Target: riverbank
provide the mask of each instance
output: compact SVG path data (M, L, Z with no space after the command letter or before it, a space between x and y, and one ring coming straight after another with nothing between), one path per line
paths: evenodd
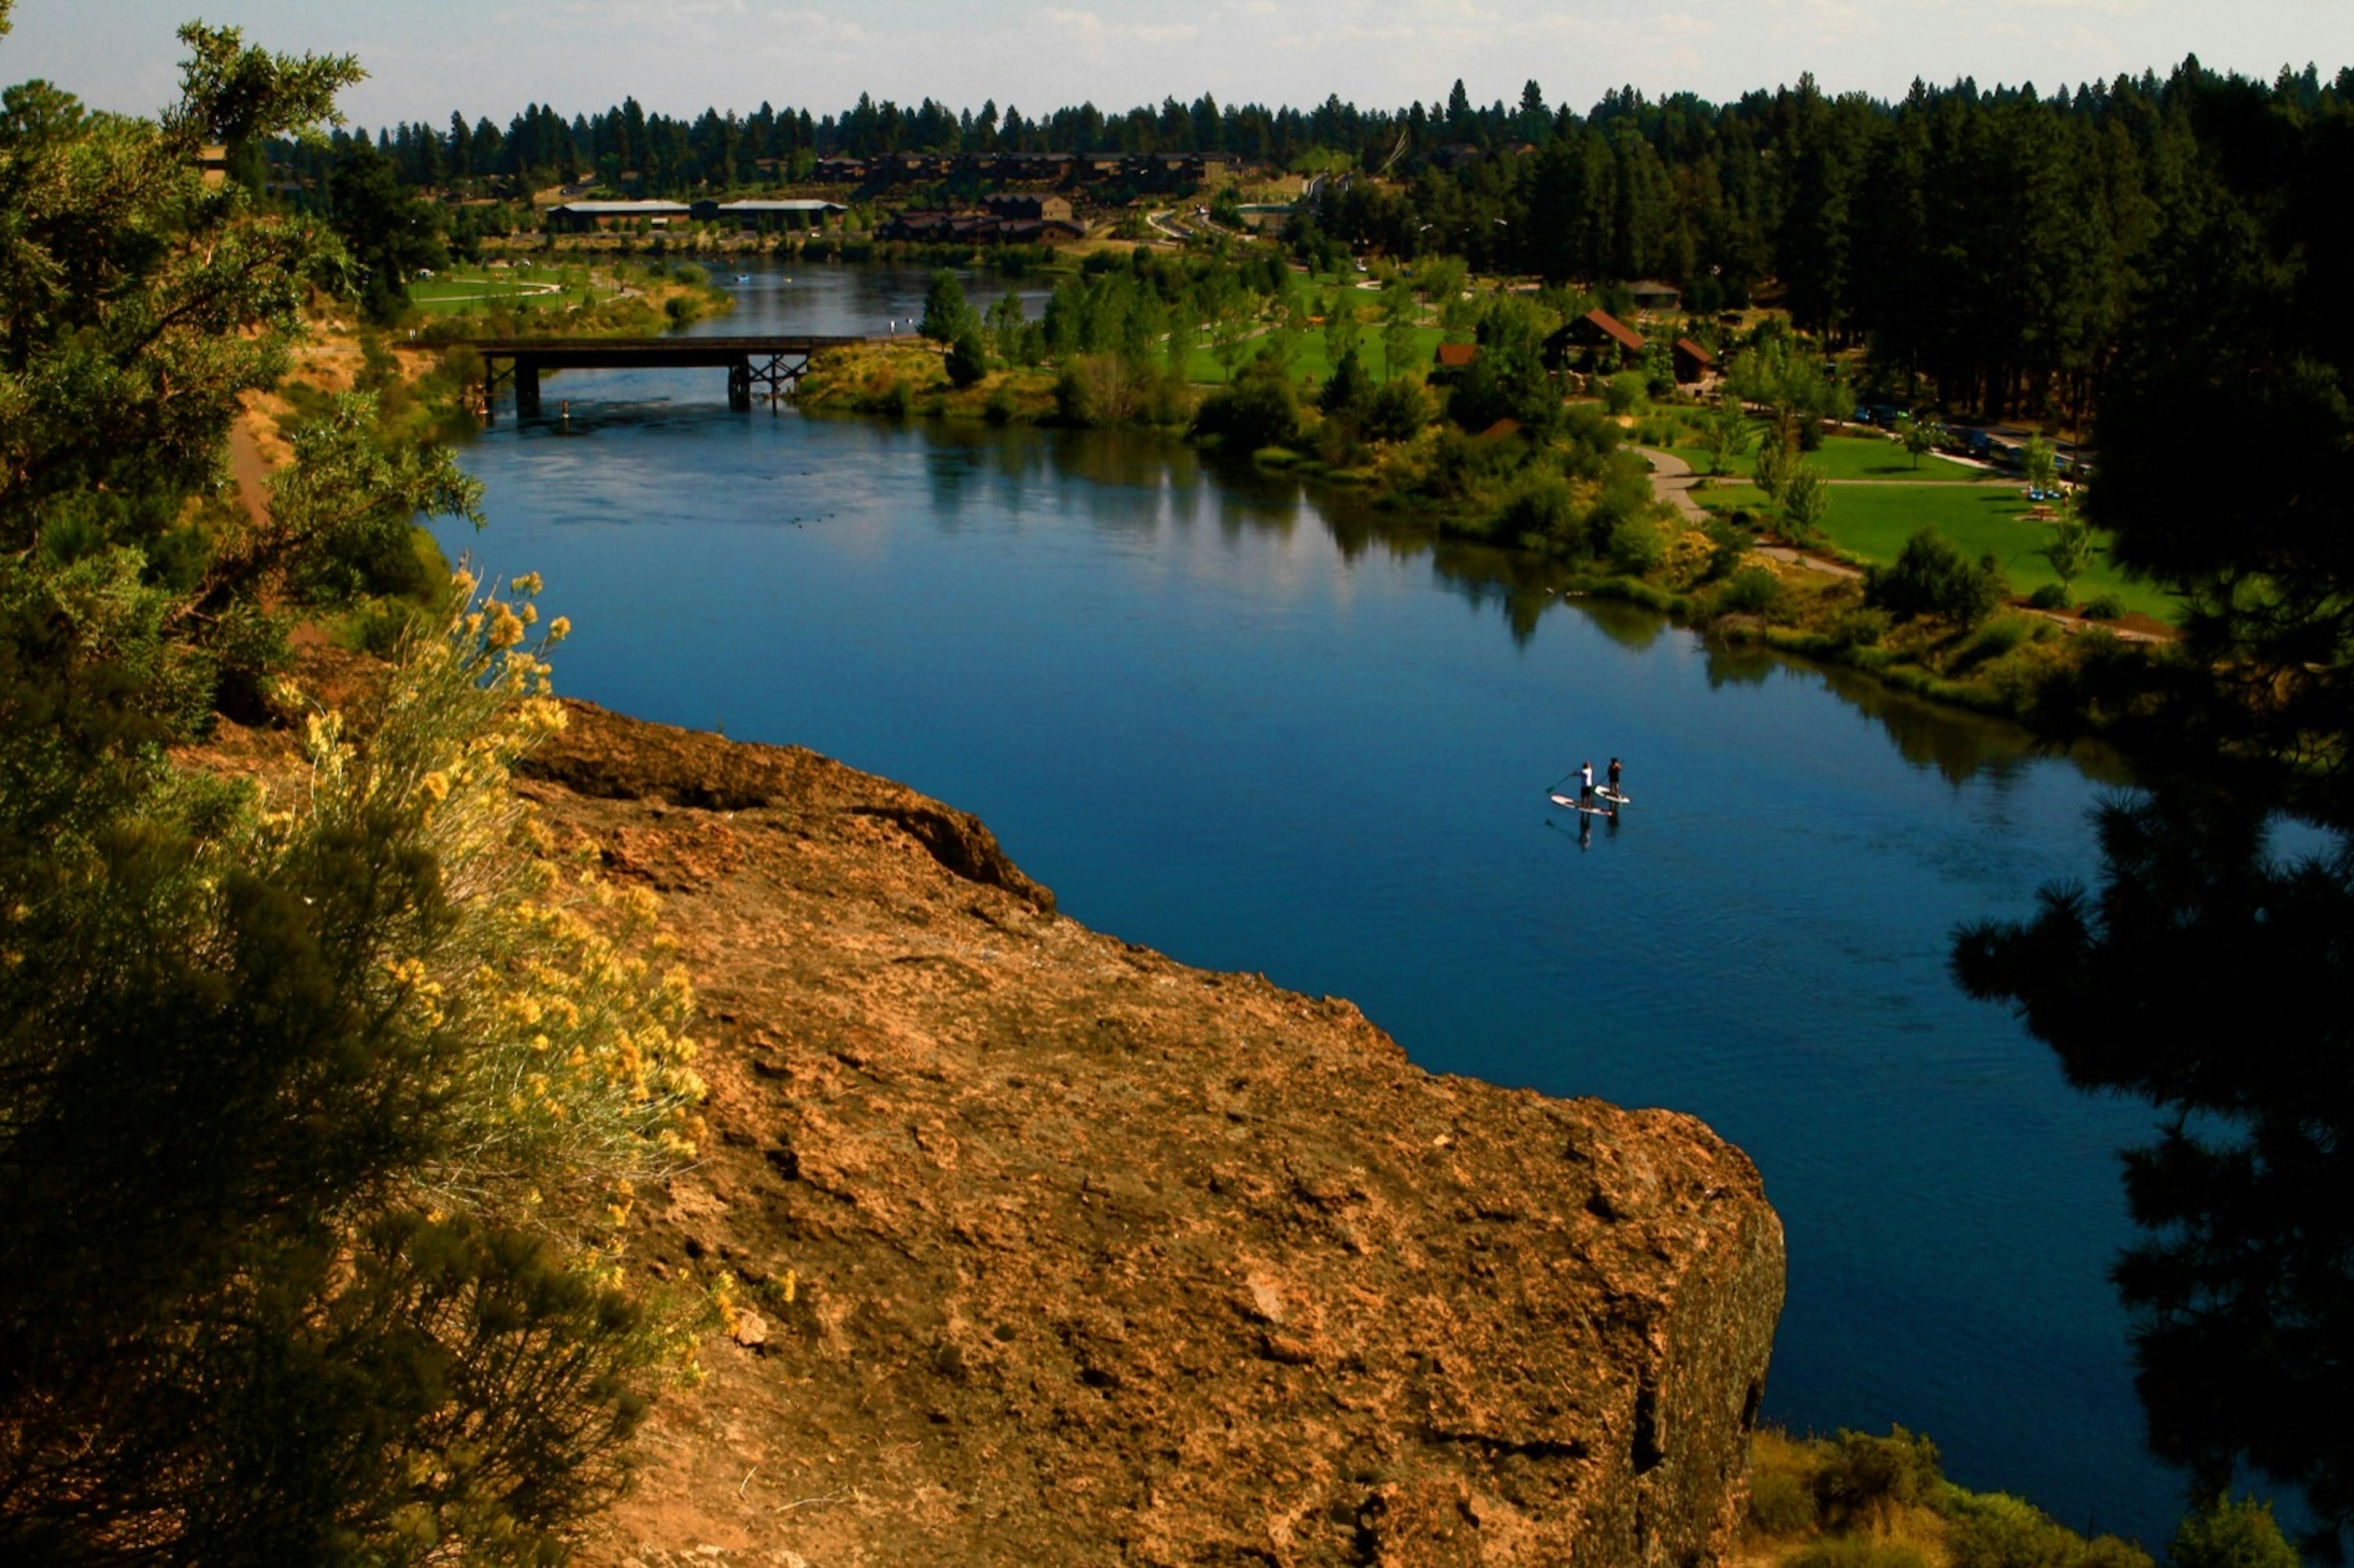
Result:
M1894 613L1875 604L1866 560L1776 546L1722 491L1688 492L1697 476L1640 481L1657 504L1640 517L1623 493L1630 460L1673 467L1681 457L1622 442L1637 420L1604 421L1597 405L1576 405L1587 412L1571 423L1568 480L1551 471L1547 450L1512 432L1468 437L1435 423L1402 440L1331 440L1310 408L1294 444L1226 458L1362 494L1405 536L1463 541L1498 551L1516 591L1617 599L1659 611L1728 644L1746 643L1866 675L1914 697L2024 724L2048 736L2099 735L2110 715L2085 691L2131 689L2130 665L2168 655L2168 629L2142 614L2105 620L2043 608L2015 592L1965 619L1934 613ZM994 369L965 387L952 385L938 346L909 337L822 355L801 387L801 406L808 412L1020 423L1073 423L1068 375L1041 368ZM1125 402L1090 392L1104 422L1147 422L1174 433L1187 425L1201 392L1132 376ZM1941 487L1966 501L2010 503L2014 486L1990 482ZM1865 474L1844 450L1832 455Z

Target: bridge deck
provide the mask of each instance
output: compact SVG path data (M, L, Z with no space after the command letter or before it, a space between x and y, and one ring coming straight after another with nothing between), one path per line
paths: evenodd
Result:
M760 336L625 338L466 339L485 359L505 359L546 369L656 367L732 366L756 357L797 356L866 342L863 336L783 334Z
M480 406L485 421L491 419L501 384L513 385L517 413L529 418L540 412L542 372L571 369L716 367L727 370L727 397L732 408L748 409L758 387L773 400L788 396L816 353L871 341L862 335L774 334L755 336L462 339L431 340L442 347L466 341L482 356L483 373Z

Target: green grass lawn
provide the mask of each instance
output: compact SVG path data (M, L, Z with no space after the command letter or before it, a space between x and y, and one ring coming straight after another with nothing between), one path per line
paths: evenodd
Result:
M2023 595L2058 579L2039 552L2049 540L2052 524L2027 518L2028 503L2011 485L1967 487L1940 484L1918 486L1835 485L1821 526L1830 544L1862 561L1893 562L1911 533L1931 526L1974 559L1990 552L1998 558L2015 592ZM2078 602L2114 593L2126 609L2172 622L2175 604L2163 591L2147 583L2128 583L2115 567L2103 558L2074 581L2073 591ZM1698 498L1712 511L1746 507L1760 514L1772 509L1761 491L1746 484L1702 491Z
M1307 376L1320 385L1332 372L1321 330L1312 329L1300 334L1298 353L1292 363L1292 377ZM1376 381L1385 380L1390 373L1378 326L1368 326L1358 343L1359 360ZM1406 368L1427 375L1444 334L1436 327L1413 328L1413 345ZM1221 384L1228 377L1209 349L1196 346L1187 361L1186 378L1198 383ZM1236 361L1238 370L1255 357L1266 340L1257 337L1246 344L1244 355Z
M500 271L445 270L432 278L413 280L408 289L412 304L428 314L455 314L499 302L519 310L566 309L580 301L582 289L589 287L583 269L537 269L526 274ZM611 297L611 289L595 289L598 299Z
M1989 478L1988 472L1932 454L1924 454L1916 471L1912 457L1898 444L1880 438L1838 436L1827 437L1820 450L1804 456L1831 480L1890 480L1960 482ZM1706 452L1697 446L1679 446L1671 450L1691 464L1696 472L1707 473L1710 463ZM1755 472L1755 440L1749 453L1733 461L1733 471L1745 476Z

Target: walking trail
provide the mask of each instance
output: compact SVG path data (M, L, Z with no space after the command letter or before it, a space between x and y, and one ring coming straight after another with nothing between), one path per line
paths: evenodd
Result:
M1691 495L1699 478L1685 460L1667 450L1638 447L1631 449L1652 465L1651 482L1657 500L1672 507L1689 525L1698 526L1707 522L1708 514ZM1755 546L1758 554L1776 561L1798 566L1836 577L1856 578L1862 575L1858 569L1792 548L1761 542Z

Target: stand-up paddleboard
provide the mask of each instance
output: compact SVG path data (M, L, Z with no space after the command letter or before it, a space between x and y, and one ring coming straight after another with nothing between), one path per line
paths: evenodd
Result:
M1596 787L1596 794L1598 798L1615 806L1624 806L1631 803L1630 798L1608 787Z
M1585 803L1574 797L1566 796L1555 791L1548 791L1549 798L1553 803L1562 808L1596 815L1610 815L1614 808L1606 805L1596 805Z

